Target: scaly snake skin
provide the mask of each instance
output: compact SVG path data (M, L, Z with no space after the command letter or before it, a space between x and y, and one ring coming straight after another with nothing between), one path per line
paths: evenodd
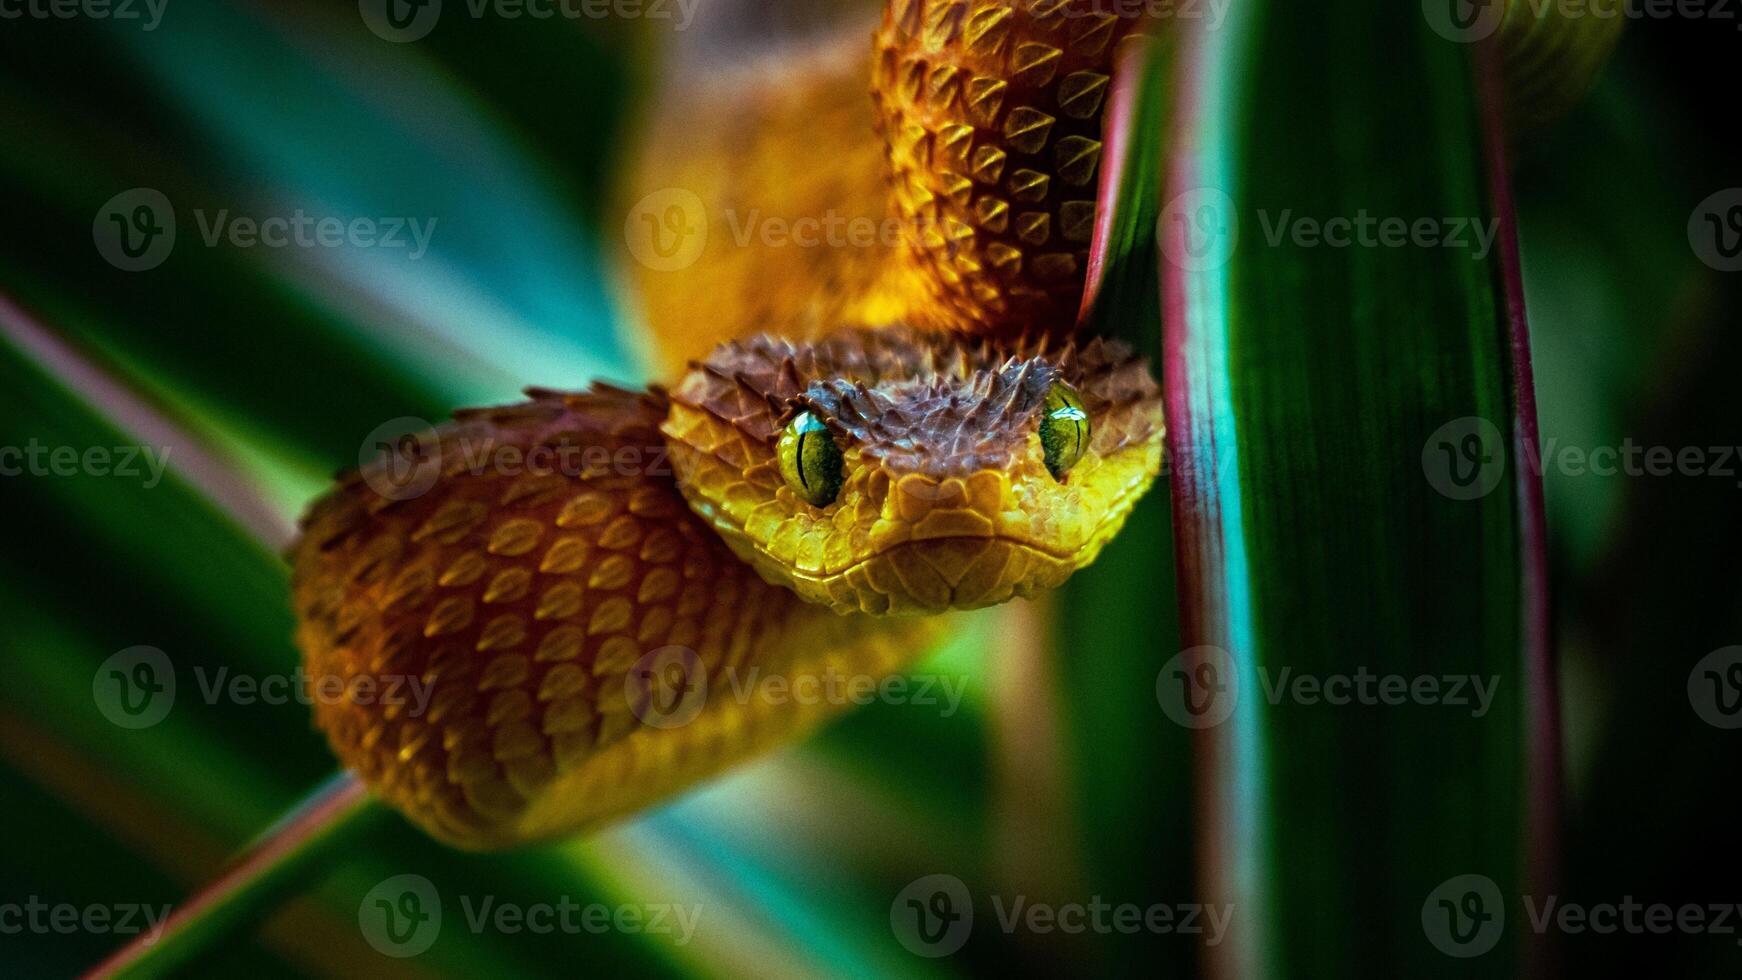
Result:
M1158 472L1163 432L1159 392L1145 364L1118 344L1067 339L1081 292L1100 150L1100 114L1117 50L1133 27L1088 0L889 0L868 67L862 55L794 59L801 73L775 72L700 107L732 127L669 124L655 134L643 178L706 190L705 199L795 217L839 206L845 217L893 214L903 235L862 249L783 249L715 234L689 268L637 271L652 339L674 363L698 357L671 390L534 391L525 404L461 412L422 446L432 485L402 494L378 465L350 475L311 508L292 556L297 635L311 678L344 680L350 697L315 699L315 719L339 757L381 797L440 839L467 848L501 848L582 831L634 811L815 726L849 701L792 696L795 689L879 681L927 650L942 628L937 612L986 606L1054 587L1096 557ZM821 508L796 498L776 463L776 438L801 411L820 420L844 456L840 496ZM1090 433L1082 458L1060 479L1045 466L1037 419L1056 382L1080 396ZM1560 34L1519 30L1529 52L1553 51Z

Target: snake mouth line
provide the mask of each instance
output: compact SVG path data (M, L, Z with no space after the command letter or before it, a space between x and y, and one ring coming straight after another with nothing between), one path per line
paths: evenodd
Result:
M855 558L852 562L837 569L814 572L806 571L775 555L744 534L741 528L721 522L717 525L724 531L746 542L758 555L783 566L793 578L819 584L832 582L869 563L884 559L907 548L982 542L989 546L1003 544L1046 559L1067 564L1074 564L1087 547L1062 550L1048 548L1031 540L1007 535L949 535L917 539L909 538ZM1122 521L1128 508L1115 508L1084 537L1085 543L1101 540L1109 528Z
M871 553L861 556L838 570L813 573L791 568L793 578L818 583L826 583L836 581L859 568L907 549L929 546L942 546L965 543L983 543L989 547L1001 544L1061 563L1070 563L1077 550L1061 554L1027 540L1001 535L952 535L921 539L910 539L889 545Z
M928 546L947 548L977 543L989 548L999 546L1066 569L1066 576L1092 561L1148 488L1155 471L1152 467L1146 475L1132 478L1073 548L1052 548L1033 539L1006 534L950 534L919 538L906 538L858 556L840 568L811 570L800 568L792 559L773 553L728 517L724 510L707 501L692 501L693 509L720 533L744 559L777 568L789 587L829 590L844 583L845 577L869 564L889 559L907 549ZM1020 584L1013 589L1020 594L1029 594Z

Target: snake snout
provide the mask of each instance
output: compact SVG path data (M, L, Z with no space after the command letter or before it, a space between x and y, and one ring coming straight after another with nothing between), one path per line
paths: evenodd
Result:
M916 538L948 536L990 536L993 532L991 518L1000 510L1007 485L1003 473L983 470L966 477L952 476L940 478L925 474L907 474L895 481L884 508L884 519L897 520L912 526ZM975 531L977 518L984 523L983 530Z
M915 611L973 608L1006 600L1016 591L1024 562L1017 561L1019 549L1013 542L1000 537L996 521L1005 504L1009 478L1001 471L984 470L964 477L909 473L891 481L870 539L877 556L868 563L870 582L891 599L895 609Z
M982 473L967 477L936 477L924 474L906 474L891 482L872 531L871 545L879 551L901 544L951 539L986 539L996 535L994 520L1000 509L1004 487L1000 473Z

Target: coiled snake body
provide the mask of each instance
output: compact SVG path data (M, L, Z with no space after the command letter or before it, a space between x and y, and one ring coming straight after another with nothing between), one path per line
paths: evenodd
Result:
M1158 470L1161 439L1159 394L1144 364L1114 345L1003 347L897 331L852 331L802 347L773 337L725 346L668 394L598 387L583 393L534 392L529 403L461 413L429 455L443 471L431 492L397 501L372 491L370 472L354 474L312 510L294 560L299 633L311 676L382 679L407 676L429 685L427 699L317 701L317 719L338 752L379 793L440 837L470 847L502 846L573 831L628 811L811 726L844 702L790 695L806 684L873 684L927 649L938 620L917 614L986 605L1054 585L1096 555ZM839 487L827 506L811 504L782 472L780 442L807 418L822 422L804 435L838 451ZM550 459L609 460L593 468L511 470L478 460L538 459L541 447ZM1080 456L1058 477L1059 445L1081 431ZM1068 390L1085 418L1052 406Z

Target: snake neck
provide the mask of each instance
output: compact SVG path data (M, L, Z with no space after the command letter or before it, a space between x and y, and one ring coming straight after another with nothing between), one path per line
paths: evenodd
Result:
M796 340L816 338L844 326L905 322L933 329L1009 337L1069 331L1081 301L1101 155L1101 114L1116 52L1131 32L1132 19L1097 12L1095 3L975 4L906 0L888 5L869 50L863 29L765 58L704 91L667 101L657 113L625 189L627 261L646 320L653 356L671 378L720 342L772 330Z
M1136 36L1137 16L1106 12L1107 5L1084 0L1028 4L992 3L967 4L952 0L891 0L874 35L871 92L890 188L890 206L905 231L899 256L905 271L892 275L892 288L908 290L916 301L908 315L910 322L982 335L1013 335L1072 330L1078 313L1096 215L1097 180L1102 156L1102 113L1119 49Z

